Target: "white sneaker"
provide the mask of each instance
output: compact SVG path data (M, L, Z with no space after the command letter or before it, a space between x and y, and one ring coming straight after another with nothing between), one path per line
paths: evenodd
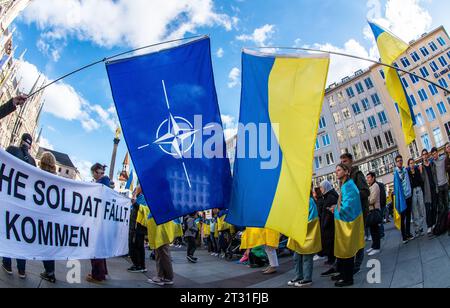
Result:
M371 248L366 251L368 254L370 253L375 249Z
M430 235L432 234L432 228L428 228L427 234Z
M374 256L379 254L380 252L380 250L373 250L367 255L370 256Z
M313 259L313 263L314 262L320 261L326 259L326 257L320 257L319 255L315 255Z

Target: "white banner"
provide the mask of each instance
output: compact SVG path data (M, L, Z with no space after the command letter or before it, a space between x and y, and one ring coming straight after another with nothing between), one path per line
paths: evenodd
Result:
M31 260L68 260L101 259L122 256L128 253L128 230L131 200L100 184L78 182L62 178L33 167L17 159L4 151L0 149L0 256Z

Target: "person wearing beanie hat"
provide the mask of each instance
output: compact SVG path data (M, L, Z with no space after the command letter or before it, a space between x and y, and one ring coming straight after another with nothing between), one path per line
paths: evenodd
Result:
M23 161L35 167L37 167L36 163L34 159L29 152L31 148L33 143L33 139L31 135L27 133L24 133L21 139L20 147L14 146L10 146L6 151L10 154ZM19 278L24 279L26 278L25 267L26 269L26 261L17 259L17 265L19 274ZM13 275L12 268L12 259L4 257L2 267L8 275Z

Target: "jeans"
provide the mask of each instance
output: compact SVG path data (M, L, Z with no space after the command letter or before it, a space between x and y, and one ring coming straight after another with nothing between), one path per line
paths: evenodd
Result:
M187 256L189 257L193 257L196 250L196 241L194 237L186 237L187 245Z
M416 234L417 235L423 231L423 226L425 222L425 208L424 201L423 192L421 187L416 187L413 191L412 209L413 213L414 225L414 230Z
M411 197L406 199L407 208L401 215L401 229L403 240L406 241L411 235L411 227L412 207L412 202L413 198Z
M26 260L17 259L17 267L18 271L25 272L26 266ZM9 258L3 258L3 263L4 267L8 269L12 268L12 260Z
M215 238L214 233L215 232L211 232L210 237L211 245L211 249L213 253L217 253L219 252L218 247L217 239Z
M301 255L296 253L294 254L295 270L296 276L295 280L298 281L308 281L306 282L312 281L313 269L314 265L313 261L314 255Z
M442 186L439 186L438 190L439 190L438 196L438 200L437 217L440 217L443 213L448 211L449 199L449 195L448 197L449 191L449 185L447 184Z

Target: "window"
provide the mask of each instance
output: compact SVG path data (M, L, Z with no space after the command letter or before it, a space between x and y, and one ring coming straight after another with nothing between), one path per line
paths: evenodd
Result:
M426 57L430 54L427 48L426 47L422 47L421 49L420 47L420 51L424 57Z
M414 62L416 62L420 61L420 57L417 52L413 52L411 55L412 58Z
M341 103L345 102L344 96L342 92L338 92L337 97L338 95L338 101Z
M358 160L362 158L362 151L361 146L360 144L356 144L352 146L354 157L357 161Z
M429 151L431 150L432 146L431 141L428 134L424 134L426 135L422 135L421 138L424 149L428 150Z
M448 64L448 63L445 58L446 57L442 56L438 58L439 61L442 66L443 67L445 68Z
M429 87L430 92L433 96L438 94L438 91L435 85L431 84L427 87Z
M424 121L423 117L421 113L418 113L416 116L416 123L418 127L422 127L424 125Z
M446 41L441 37L438 37L437 39L438 43L442 46L445 46L446 45Z
M351 98L355 97L355 95L352 87L349 88L348 89L347 87L346 92L349 98Z
M357 115L361 114L361 110L359 105L360 104L356 103L352 105L352 108L355 115Z
M442 102L438 103L437 105L440 115L445 115L447 112L447 110L444 103Z
M430 66L433 72L437 72L439 69L439 68L435 61L432 61L430 64Z
M424 89L420 89L418 92L419 96L421 101L423 102L427 100L428 100L428 96L425 90Z
M341 116L339 112L337 112L333 114L333 119L334 117L335 124L339 124L341 121Z
M315 150L321 149L320 148L320 143L318 137L316 140L315 146Z
M349 109L347 108L345 108L342 110L344 119L346 120L351 118L351 114Z
M67 168L66 173L66 175L69 175L69 170Z
M355 128L355 125L351 124L353 125L348 126L348 128L347 129L349 133L351 138L355 138L357 136L357 132Z
M410 95L410 102L412 106L416 106L417 104L416 100L414 95Z
M365 154L367 156L372 154L372 149L371 144L369 140L363 142Z
M388 123L388 120L384 111L379 113L378 114L378 115L381 125L384 125Z
M429 46L433 52L434 52L438 50L438 48L434 42L430 42L429 45Z
M442 135L441 130L440 128L435 128L433 131L434 138L436 143L436 145L438 148L443 146L444 144L444 140Z
M400 112L399 107L397 102L395 102L395 105L394 103L397 113L400 114Z
M370 77L364 80L364 81L367 88L368 89L370 89L374 87L373 83Z
M334 164L334 158L333 153L328 153L330 154L326 154L326 159L328 167L329 166Z
M376 147L377 150L379 151L383 149L383 145L382 140L380 136L378 136L374 138L375 143Z
M319 129L323 129L327 127L325 126L327 126L326 121L324 117L321 117L319 123Z
M443 78L439 79L438 81L441 87L448 88L448 84L446 80Z
M366 127L365 123L364 121L360 121L357 123L357 127L360 134L365 134L367 130Z
M336 102L334 98L334 96L329 96L328 100L329 102L330 107L332 108L336 106Z
M401 62L404 67L407 68L411 65L410 62L407 57L404 57L400 59Z
M331 144L329 135L327 134L323 136L322 137L322 142L324 147L329 146Z
M380 70L380 74L383 79L385 79L385 72L382 70Z
M445 124L445 127L448 138L450 139L450 122L449 122Z
M371 96L374 106L377 106L381 104L380 98L379 98L378 94L374 94Z
M415 84L419 82L419 78L415 75L414 74L410 74L411 82L412 80L413 84Z
M431 107L426 110L427 117L430 123L431 122L432 122L436 120L436 115L433 108Z
M421 73L422 77L426 78L427 76L428 78L429 74L428 70L424 67L423 67L419 69Z
M315 160L315 168L318 169L322 168L322 157L315 157L314 162Z
M408 82L407 82L406 78L402 78L402 82L405 88L408 88L409 86Z
M385 133L385 135L386 141L388 146L393 146L395 144L392 133L390 132L392 131L389 131Z
M60 167L59 166L58 172L61 173L62 172L62 168Z
M372 130L378 127L377 126L376 120L374 116L370 116L368 119L369 125Z
M366 98L361 101L361 102L365 111L368 111L371 107L368 99Z
M359 82L356 84L356 88L359 95L360 94L364 93L364 89L362 84L363 83Z
M337 133L337 137L339 142L341 143L345 142L346 138L345 136L345 132L342 130L338 130Z

